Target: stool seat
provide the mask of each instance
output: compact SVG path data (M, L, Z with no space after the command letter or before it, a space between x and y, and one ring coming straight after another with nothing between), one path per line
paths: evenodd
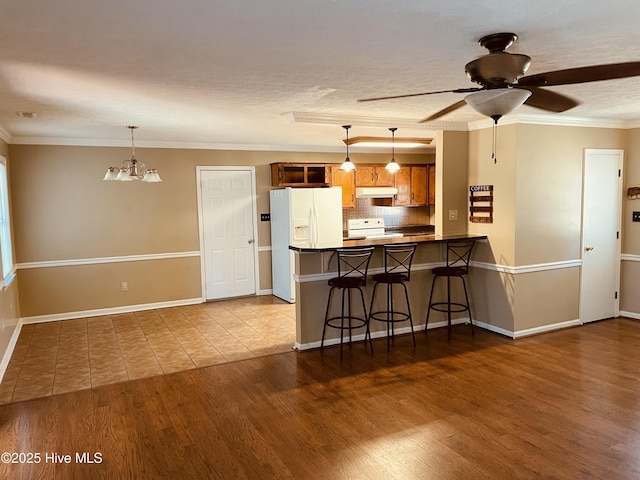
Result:
M416 345L407 287L406 284L410 279L411 264L417 245L416 243L405 244L384 245L384 272L373 275L371 279L375 282L373 290L370 309L369 319L387 323L387 350L390 350L390 340L394 335L394 323L409 321L414 345ZM381 310L373 311L378 285L386 285L386 308ZM398 285L403 287L406 304L406 312L398 309L394 303L393 288Z
M364 279L359 278L355 277L334 277L328 281L328 285L332 287L341 288L356 288L365 286L366 283Z
M388 283L401 283L409 281L409 275L405 274L397 273L380 273L372 276L372 280L375 282Z
M446 246L446 266L434 268L432 271L433 277L427 310L425 325L425 334L427 333L428 323L431 310L447 313L448 338L450 339L452 322L452 313L469 312L469 320L472 336L473 334L473 324L469 300L466 285L465 276L467 275L470 258L475 241L472 239L461 239L457 240L448 240ZM464 292L465 303L458 301L452 301L451 294L451 278L458 278L461 280ZM438 278L445 278L447 296L446 301L433 301L434 288Z
M468 272L466 267L437 267L432 270L433 275L438 276L459 276L464 275Z

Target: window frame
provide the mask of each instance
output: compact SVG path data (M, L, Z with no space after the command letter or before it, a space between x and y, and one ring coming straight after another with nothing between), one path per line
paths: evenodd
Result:
M0 155L0 271L2 275L3 289L6 289L12 282L16 275L16 267L12 237L11 212L10 204L8 167L6 157ZM5 261L7 241L8 243L9 267L6 269Z

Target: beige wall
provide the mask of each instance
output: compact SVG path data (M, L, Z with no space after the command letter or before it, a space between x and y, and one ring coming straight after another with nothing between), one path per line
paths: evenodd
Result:
M257 214L269 212L270 164L276 162L313 162L342 163L343 153L305 153L136 148L138 159L159 170L164 182L157 184L101 181L107 166L118 166L131 155L129 148L10 145L9 150L14 161L10 172L17 262L22 264L152 254L161 254L199 251L196 173L196 166L254 166L256 172ZM90 265L25 268L19 270L21 315L25 317L197 298L202 294L199 258L186 257L133 262L114 262ZM269 250L262 250L258 253L260 292L271 288L271 258ZM387 163L389 154L354 154L350 155L355 163ZM258 247L270 247L270 223L258 221ZM433 155L396 155L399 163L428 163ZM129 292L120 292L120 281L129 281Z
M435 218L436 234L450 234L465 233L467 229L467 207L468 203L466 197L468 170L468 132L448 131L438 131L436 138L437 147L436 156L436 197ZM458 210L458 220L451 220L448 212L452 210Z
M575 321L579 319L579 267L567 267L544 270L539 266L559 262L570 262L581 258L580 248L583 156L585 148L626 148L627 131L612 129L518 124L498 126L497 164L491 161L492 132L490 128L469 132L469 184L494 184L494 224L470 224L469 232L489 234L489 244L479 246L475 259L505 268L506 273L486 272L476 274L492 284L492 289L486 289L487 299L479 300L477 317L488 324L516 332ZM480 287L474 284L474 292L478 297Z

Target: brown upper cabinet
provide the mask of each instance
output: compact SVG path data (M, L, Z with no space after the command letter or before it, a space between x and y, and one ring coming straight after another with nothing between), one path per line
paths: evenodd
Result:
M436 194L435 196L436 190L436 184L435 180L436 166L432 164L428 166L428 205L435 205L436 201L435 200Z
M396 197L393 202L393 206L426 206L428 201L428 172L429 166L403 166L395 175L395 185L398 190Z
M355 179L356 187L373 187L382 186L393 187L395 183L394 174L387 171L384 165L380 166L376 165L357 165Z
M331 173L329 165L321 164L272 163L271 165L272 181L272 186L295 187L324 187L329 186Z
M331 165L331 186L338 186L342 187L342 208L356 208L355 185L355 171L344 171L340 170L340 165Z

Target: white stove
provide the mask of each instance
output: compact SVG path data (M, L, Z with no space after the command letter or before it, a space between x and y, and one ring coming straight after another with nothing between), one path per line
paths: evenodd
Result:
M390 232L386 232L384 218L366 218L364 219L349 219L347 222L348 231L347 229L348 238L360 238L373 239L399 237L403 237L403 233Z

